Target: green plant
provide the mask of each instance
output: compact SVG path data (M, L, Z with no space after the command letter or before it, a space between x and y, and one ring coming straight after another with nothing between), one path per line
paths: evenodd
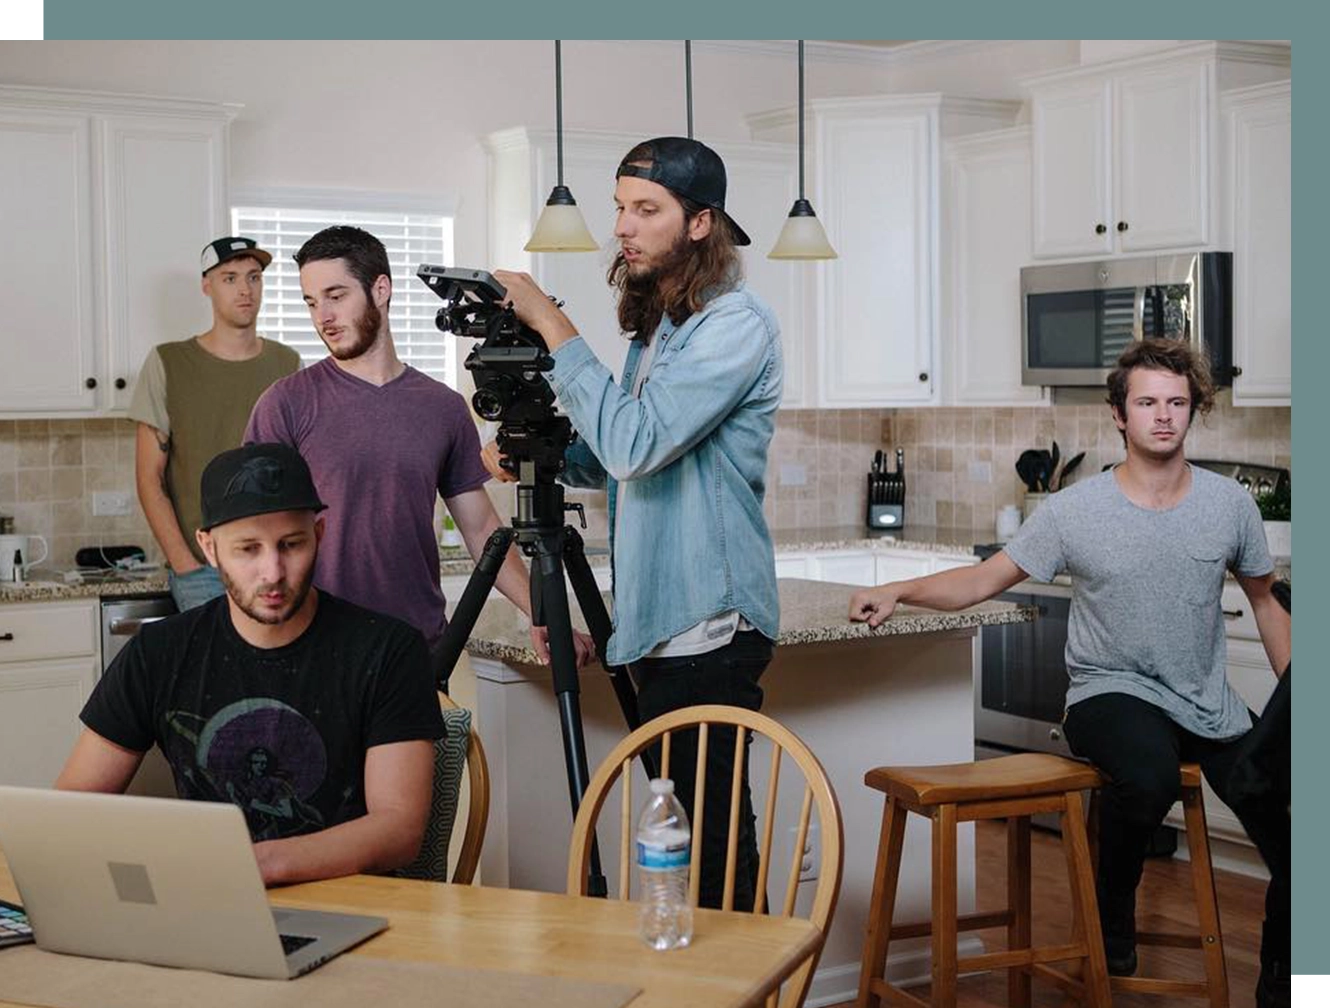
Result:
M1262 519L1268 521L1291 521L1291 488L1285 483L1266 493L1257 496L1256 500Z

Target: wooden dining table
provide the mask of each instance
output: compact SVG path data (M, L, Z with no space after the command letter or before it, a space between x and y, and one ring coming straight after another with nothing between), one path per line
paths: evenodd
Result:
M275 906L378 915L389 919L389 928L346 954L388 960L438 964L620 984L641 988L630 1008L701 1008L760 1005L824 941L821 931L805 919L708 910L695 911L694 937L688 948L662 952L650 949L637 937L637 903L531 891L447 884L365 875L356 875L270 890L270 902ZM0 897L18 902L18 893L7 864L0 853ZM11 1002L0 1001L0 1008L18 1008Z

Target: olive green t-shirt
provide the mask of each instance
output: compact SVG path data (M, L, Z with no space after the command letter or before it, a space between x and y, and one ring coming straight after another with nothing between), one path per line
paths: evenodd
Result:
M206 561L193 535L201 522L200 477L208 462L219 452L241 445L249 415L258 397L274 382L300 368L299 354L288 346L261 338L259 355L245 360L226 360L207 352L194 338L160 344L148 353L138 378L129 410L130 418L158 429L168 437L166 479L167 489L182 535L200 563Z

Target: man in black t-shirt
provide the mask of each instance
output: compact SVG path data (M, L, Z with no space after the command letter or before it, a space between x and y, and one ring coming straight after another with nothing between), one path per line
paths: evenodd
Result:
M399 620L352 605L311 586L324 509L302 457L287 445L255 444L221 453L209 463L201 479L203 523L197 540L227 589L223 597L144 628L112 663L80 714L85 727L55 786L63 789L120 792L129 784L145 752L156 743L171 765L180 798L235 803L245 814L262 874L269 886L402 866L417 855L430 806L434 740L444 733L423 637Z

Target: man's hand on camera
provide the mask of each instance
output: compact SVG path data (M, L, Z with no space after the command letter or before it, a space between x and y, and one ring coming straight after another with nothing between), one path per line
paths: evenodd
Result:
M501 482L513 482L517 481L517 476L502 467L501 461L504 457L497 446L497 441L492 440L481 449L481 459L482 463L489 473L497 480Z
M540 288L527 273L495 270L493 274L496 280L506 288L508 301L513 307L519 319L542 336L549 351L553 351L564 343L578 335L577 329L568 318Z
M573 629L573 642L577 669L581 668L597 657L594 641L588 634ZM550 653L548 643L548 627L531 626L530 633L533 647L541 664L548 665L550 661Z

